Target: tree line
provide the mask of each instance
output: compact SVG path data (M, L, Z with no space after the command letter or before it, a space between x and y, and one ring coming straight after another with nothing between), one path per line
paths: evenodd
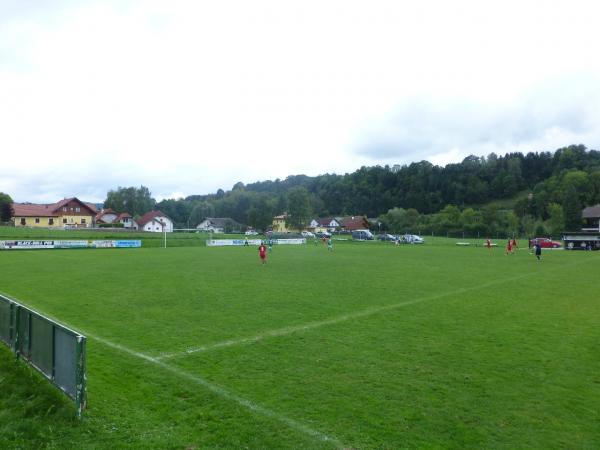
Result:
M341 175L327 174L312 177L300 175L248 184L236 183L230 191L219 190L214 194L189 196L184 199L168 199L157 203L156 207L173 218L179 228L194 227L205 217L229 217L245 225L263 230L270 225L274 216L288 212L292 226L304 226L314 217L361 215L378 219L377 228L391 232L416 231L439 234L465 232L482 235L511 234L558 234L565 230L578 230L581 226L581 211L583 207L600 203L600 152L588 149L582 145L573 145L550 152L509 153L501 156L492 153L485 157L469 156L461 162L440 167L424 161L394 167L386 166L362 167L354 172Z
M152 209L159 209L173 219L177 228L194 228L206 217L229 217L244 225L263 230L271 224L274 216L287 212L292 226L305 227L312 218L357 215L378 219L377 228L391 232L418 231L437 234L465 232L482 235L509 234L557 234L565 230L578 230L581 225L581 211L583 207L600 203L600 152L581 145L574 145L551 152L508 153L503 156L492 153L487 156L469 156L459 163L437 166L425 161L399 166L382 166L362 167L354 172L341 175L327 174L317 176L293 175L286 178L246 184L238 182L228 192L221 189L214 193L156 202L147 187L122 187L108 192L104 206L119 212L128 212L136 217Z

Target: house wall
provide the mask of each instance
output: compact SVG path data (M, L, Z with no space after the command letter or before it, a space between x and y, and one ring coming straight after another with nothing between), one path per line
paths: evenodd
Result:
M16 227L30 227L53 228L63 228L66 226L91 227L92 225L93 216L79 215L68 215L64 216L61 216L49 218L50 217L38 217L39 221L36 224L36 217L21 217L15 216L14 219ZM53 224L49 224L49 219L53 219ZM25 219L25 223L22 225L22 219ZM83 219L86 223L81 223Z
M214 228L216 228L212 226L210 221L208 220L204 220L196 227L197 229L207 231L210 229Z
M285 220L275 219L274 218L272 225L273 231L276 232L287 232L288 230L285 224Z
M142 230L150 232L162 232L164 231L169 232L173 232L173 223L169 219L162 217L158 217L165 225L165 231L161 223L154 219L149 222L145 224Z
M69 226L88 227L92 227L93 216L85 215L67 215L63 216L59 216L58 220L59 222L59 226Z
M120 224L121 222L124 226L124 228L129 228L136 229L138 228L137 223L132 219L128 218L126 219L121 219Z
M14 219L15 227L29 227L52 228L63 228L62 221L57 217L38 217L39 221L40 222L36 223L36 217L29 217L15 216ZM50 219L53 219L53 224L48 223ZM24 224L21 223L22 219L26 220Z

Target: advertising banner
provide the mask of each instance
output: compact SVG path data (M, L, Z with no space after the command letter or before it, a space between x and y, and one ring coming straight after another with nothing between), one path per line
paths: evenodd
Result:
M243 246L245 245L258 246L263 242L259 239L214 239L212 240L207 240L207 246Z
M63 249L72 248L87 248L88 246L88 241L82 240L61 240L57 241L54 241L54 248L59 248Z
M3 241L4 245L3 246L4 249L49 249L54 248L54 241L48 240L16 240L14 241Z
M293 239L277 239L274 241L276 244L297 245L306 244L306 238L295 238Z
M207 240L207 246L245 246L246 244L252 246L259 246L263 241L266 245L269 240L253 239L214 239L212 240ZM306 244L306 238L295 238L293 239L274 239L272 243L277 244L297 245Z
M18 250L41 249L70 249L93 248L140 248L142 245L140 240L53 240L13 240L9 241L0 241L0 249L5 250Z
M98 240L96 241L89 241L90 243L90 247L97 248L114 248L115 246L115 241L109 240Z
M137 248L141 247L141 240L117 240L119 241L115 241L115 247L120 248Z

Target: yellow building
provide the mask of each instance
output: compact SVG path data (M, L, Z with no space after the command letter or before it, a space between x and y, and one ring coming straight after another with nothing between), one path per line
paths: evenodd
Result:
M288 216L285 212L284 214L277 216L273 217L272 228L273 232L282 233L288 232L289 231L287 227L286 226L286 220Z
M76 198L65 199L53 204L12 203L13 215L13 220L16 227L33 227L56 228L85 228L94 226L94 218L97 213L96 207L92 204L83 202Z

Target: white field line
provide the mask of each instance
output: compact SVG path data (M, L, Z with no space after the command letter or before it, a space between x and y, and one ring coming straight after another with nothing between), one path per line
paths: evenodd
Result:
M251 343L260 341L266 338L282 336L335 324L366 317L383 312L400 308L406 306L442 298L489 287L499 284L505 284L507 280L515 280L530 277L531 273L525 273L510 278L506 278L481 284L475 286L462 288L451 291L388 305L371 308L356 312L345 314L321 321L310 322L305 324L287 327L268 331L254 336L243 338L223 341L212 344L192 348L179 352L161 354L155 357L157 361L189 355L194 353L205 352L221 348Z
M253 402L237 395L222 387L208 381L203 378L189 373L178 368L174 367L148 355L141 353L99 337L84 333L87 336L107 346L141 359L153 364L182 378L198 384L217 395L229 401L235 402L253 412L281 422L294 430L322 441L328 442L337 448L346 448L342 443L333 437L312 429L297 421Z

